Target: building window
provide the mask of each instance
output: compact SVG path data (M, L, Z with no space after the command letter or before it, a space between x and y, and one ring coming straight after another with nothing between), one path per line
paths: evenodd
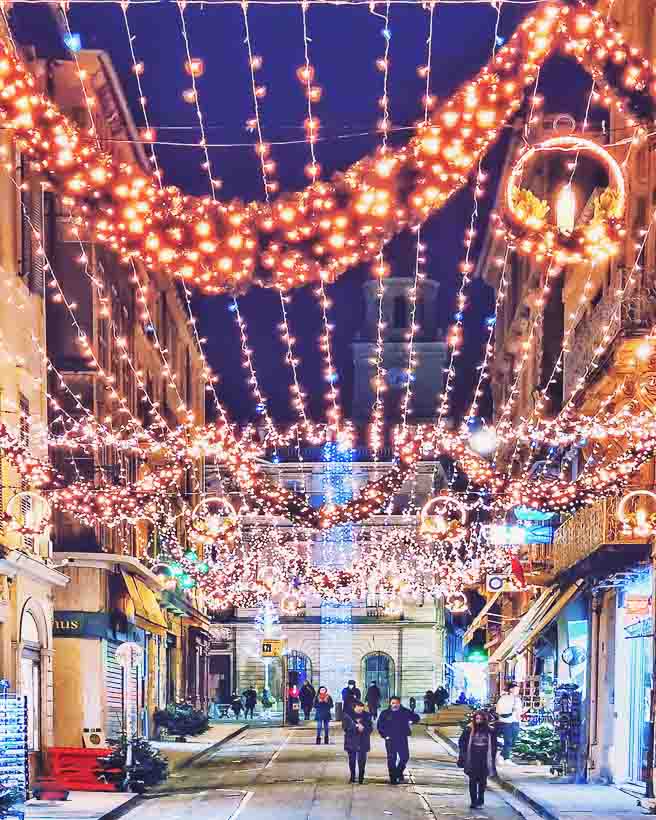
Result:
M397 329L402 329L406 328L408 323L407 314L407 303L404 295L398 295L394 298L393 309L393 326Z

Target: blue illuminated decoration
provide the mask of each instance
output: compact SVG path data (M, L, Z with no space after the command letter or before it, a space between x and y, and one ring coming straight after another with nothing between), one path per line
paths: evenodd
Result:
M514 514L517 519L523 521L543 521L552 519L556 514L552 512L547 512L540 510L523 506L519 506L514 509Z
M64 35L64 43L67 48L72 52L79 52L82 48L81 34L77 33L69 32Z

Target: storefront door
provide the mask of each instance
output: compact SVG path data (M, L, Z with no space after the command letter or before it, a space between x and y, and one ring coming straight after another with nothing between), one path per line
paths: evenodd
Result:
M629 780L638 783L645 783L647 778L647 762L649 731L650 703L652 683L653 651L653 639L649 637L635 637L630 639L630 679L632 683L630 690L629 737Z
M368 688L372 683L376 683L381 692L381 702L386 705L390 697L393 693L394 683L394 664L392 658L385 654L381 653L374 653L365 657L364 662L364 688L362 693L364 697Z
M651 581L651 573L646 573L642 578L638 579L624 590L621 609L625 667L627 673L620 673L626 683L626 688L620 686L620 697L624 696L626 726L628 731L627 744L627 776L629 781L639 784L646 783L649 735L650 705L653 682L653 655Z

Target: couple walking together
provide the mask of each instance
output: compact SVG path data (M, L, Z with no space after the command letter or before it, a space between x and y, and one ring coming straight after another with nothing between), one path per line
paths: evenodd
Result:
M371 736L374 730L375 715L370 703L370 711L366 711L365 705L360 699L360 691L355 685L355 681L350 681L342 692L343 712L344 747L348 756L351 784L356 782L363 784L368 754L371 747ZM377 723L378 732L385 741L390 782L395 785L404 781L404 772L409 759L409 745L408 740L411 735L411 725L419 722L420 716L402 706L400 698L393 696L390 700L390 706L381 713ZM326 687L321 686L315 704L315 711L317 719L317 744L321 744L321 733L324 732L324 743L329 743L329 727L333 702ZM379 698L375 705L375 713L380 702Z

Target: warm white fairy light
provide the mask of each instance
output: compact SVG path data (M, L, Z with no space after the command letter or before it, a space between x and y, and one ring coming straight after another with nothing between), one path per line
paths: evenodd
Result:
M269 157L269 146L264 142L261 122L259 101L263 95L259 90L263 86L258 86L255 73L260 65L254 55L248 17L248 2L241 3L244 25L244 29L251 79L251 85L254 121L258 139L256 151L259 158L266 204L270 205L270 193L278 188L270 179L270 175L276 167ZM278 289L282 318L282 322L279 328L282 340L286 348L285 360L291 369L292 377L292 384L290 388L292 406L301 419L303 431L307 431L310 427L305 404L305 396L301 388L298 376L298 368L299 362L295 353L295 339L292 335L288 321L287 304L289 297L285 296L281 288ZM300 459L300 431L297 435L297 450Z
M314 84L314 69L310 61L309 47L310 41L308 23L308 4L304 1L301 5L304 52L304 65L297 70L297 77L304 86L307 103L307 117L305 122L306 138L310 152L310 162L306 167L306 175L315 183L321 171L317 158L316 147L319 125L313 110L313 101L317 96ZM339 391L337 387L338 375L332 359L332 334L333 330L328 317L330 302L327 296L324 279L320 277L316 295L319 301L322 323L320 349L325 359L325 378L328 383L328 396L331 406L327 412L330 427L334 430L335 436L339 435L342 413L339 401Z
M210 183L210 195L213 202L216 202L216 196L215 189L221 184L213 178L211 161L208 148L203 114L199 103L196 79L199 74L197 70L194 70L194 66L200 63L197 58L193 58L191 53L188 33L185 16L186 0L177 0L177 4L179 12L181 31L185 47L185 51L187 58L186 67L192 83L193 95L200 132L201 137L199 145L202 148L205 160L202 166L207 172Z

